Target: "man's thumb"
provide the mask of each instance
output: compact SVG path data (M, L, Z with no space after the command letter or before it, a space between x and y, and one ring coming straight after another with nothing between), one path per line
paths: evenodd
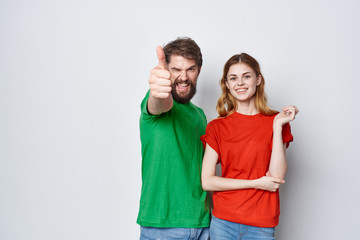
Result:
M161 46L156 47L157 57L159 61L158 66L162 69L167 70L167 65L165 57L165 54Z

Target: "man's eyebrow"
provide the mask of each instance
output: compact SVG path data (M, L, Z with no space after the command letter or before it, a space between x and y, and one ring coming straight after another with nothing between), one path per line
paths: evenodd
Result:
M192 68L196 68L197 67L196 63L195 65L191 66L185 70L188 70ZM173 67L170 69L175 70L179 70L180 72L180 69L176 67Z
M192 68L196 68L197 67L196 63L195 65L191 66L186 70L188 70Z

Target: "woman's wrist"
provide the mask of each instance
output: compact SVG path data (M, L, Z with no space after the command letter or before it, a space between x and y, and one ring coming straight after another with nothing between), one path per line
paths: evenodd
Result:
M283 124L277 121L274 121L273 125L273 129L274 131L278 130L282 130L282 128Z
M251 182L250 181L251 188L258 189L260 189L259 179L253 179L255 180L250 180Z

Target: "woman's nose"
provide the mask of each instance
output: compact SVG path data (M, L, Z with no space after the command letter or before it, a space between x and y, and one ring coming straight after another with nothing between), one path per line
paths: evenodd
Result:
M244 83L244 79L241 77L240 76L237 80L237 84L239 85L243 85Z

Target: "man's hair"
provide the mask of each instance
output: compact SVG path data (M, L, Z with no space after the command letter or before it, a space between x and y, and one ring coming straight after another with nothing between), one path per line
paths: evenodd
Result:
M202 66L202 56L201 51L199 47L196 43L195 41L190 38L186 37L182 37L170 42L163 47L164 52L165 54L166 62L169 63L171 55L178 55L191 60L195 60L195 62L199 68Z

